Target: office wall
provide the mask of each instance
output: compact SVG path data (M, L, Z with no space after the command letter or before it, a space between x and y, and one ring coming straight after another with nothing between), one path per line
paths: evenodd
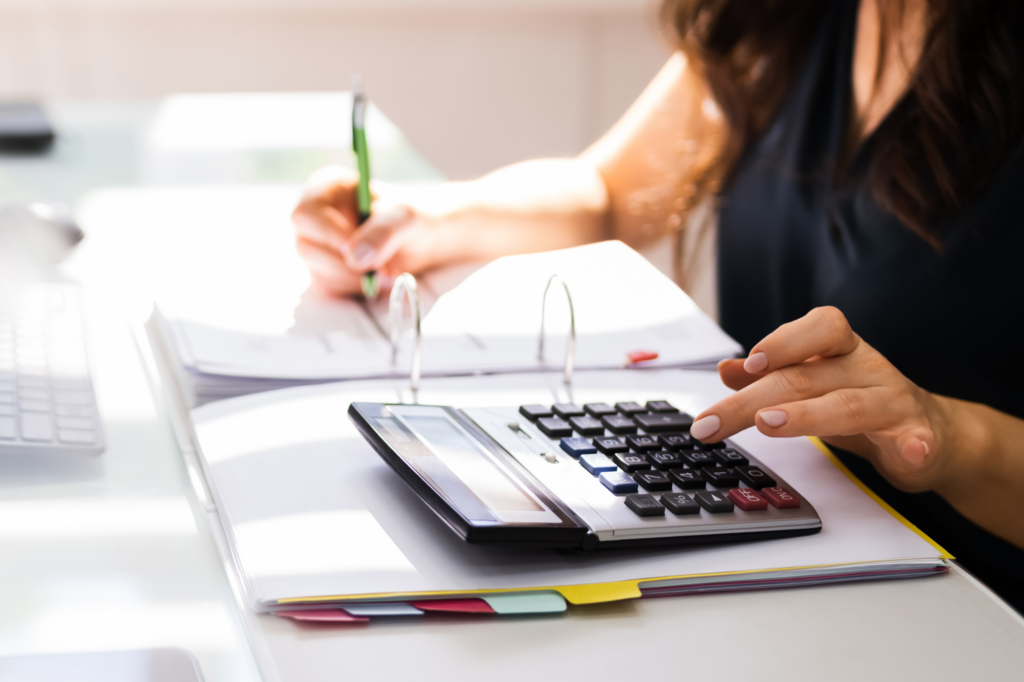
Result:
M666 59L668 52L658 33L654 0L183 0L0 0L0 96L31 95L51 100L93 98L137 99L182 92L343 89L352 71L363 72L370 95L442 171L452 177L470 177L515 160L539 156L576 154L617 119Z

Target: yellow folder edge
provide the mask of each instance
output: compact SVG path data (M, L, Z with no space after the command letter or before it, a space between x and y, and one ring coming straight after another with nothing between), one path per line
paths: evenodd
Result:
M386 593L289 598L277 600L278 604L302 603L390 598L415 599L425 597L469 597L473 595L521 592L556 591L571 604L577 605L612 602L642 597L640 583L687 578L738 575L748 573L760 573L840 566L849 564L824 564L806 566L659 577L591 584L520 588L508 588L453 591L431 591L404 593ZM816 437L808 438L826 458L876 503L906 527L919 536L939 552L942 558L952 560L953 556L890 506L858 479L832 452L826 444Z

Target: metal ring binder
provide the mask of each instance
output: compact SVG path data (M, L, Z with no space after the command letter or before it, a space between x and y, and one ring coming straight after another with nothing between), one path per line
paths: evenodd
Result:
M557 280L562 286L568 301L570 321L569 336L567 340L563 382L567 384L571 384L573 369L576 334L574 309L571 295L567 285L558 275L554 274L549 279L545 288L542 303L542 310L538 356L539 361L544 362L545 321L546 313L546 302L552 283Z
M396 280L389 299L389 312L390 340L392 348L392 358L391 363L393 367L397 364L399 331L399 327L402 317L404 297L408 297L414 318L414 342L410 375L410 387L414 393L418 390L421 372L421 314L416 279L411 273L404 273Z

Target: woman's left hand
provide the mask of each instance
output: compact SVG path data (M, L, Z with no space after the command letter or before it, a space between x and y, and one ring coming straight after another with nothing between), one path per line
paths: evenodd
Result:
M834 307L816 308L802 318L780 327L755 346L746 360L726 360L718 365L723 383L737 391L700 414L690 432L704 442L717 442L751 426L771 437L819 436L830 443L869 459L892 484L906 491L932 490L949 476L953 465L947 411L943 399L916 386L852 330L844 315Z

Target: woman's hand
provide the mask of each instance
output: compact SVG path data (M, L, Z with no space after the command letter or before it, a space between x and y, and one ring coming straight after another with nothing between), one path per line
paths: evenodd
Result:
M804 318L783 325L755 346L746 360L728 360L718 364L723 383L738 391L699 415L690 432L703 442L717 442L751 426L771 437L815 436L869 459L891 483L906 491L933 490L951 477L955 461L948 407L944 399L917 387L851 329L844 315L834 307L812 309Z

